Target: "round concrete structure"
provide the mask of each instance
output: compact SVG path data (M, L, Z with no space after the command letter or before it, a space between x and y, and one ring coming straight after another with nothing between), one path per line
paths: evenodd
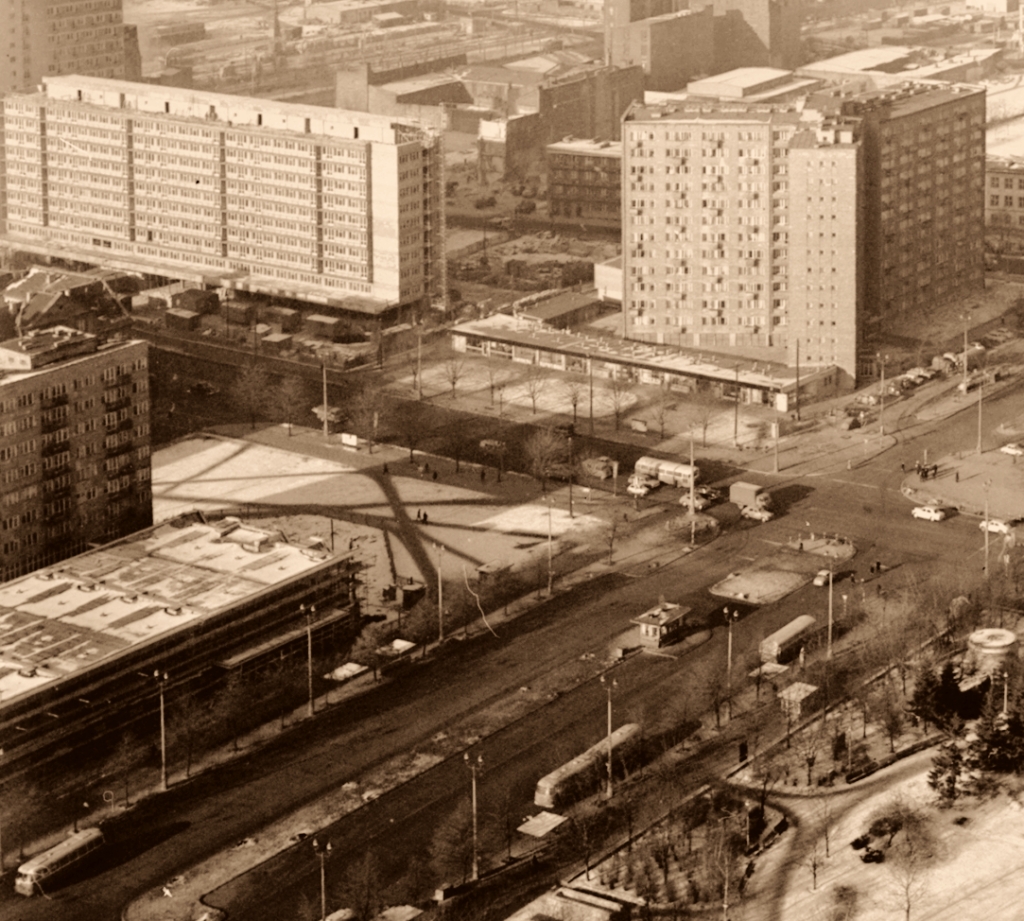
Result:
M1001 628L985 628L973 632L968 638L965 671L981 674L995 675L1015 668L1018 655L1018 639L1013 631Z

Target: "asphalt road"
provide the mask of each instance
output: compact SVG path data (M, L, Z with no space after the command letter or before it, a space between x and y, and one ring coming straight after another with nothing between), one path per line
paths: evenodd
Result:
M980 562L979 534L975 520L954 518L938 527L910 518L909 505L898 495L900 461L911 464L927 446L932 457L974 444L977 417L964 412L935 431L926 425L902 429L897 447L856 469L781 484L774 491L784 505L784 514L769 524L743 523L716 542L685 559L636 580L612 575L541 606L507 627L499 639L487 637L457 646L445 657L291 732L266 750L151 800L133 812L125 830L115 830L108 860L88 878L62 888L49 900L16 898L6 886L0 900L0 913L7 919L114 919L133 894L168 880L187 865L250 834L269 819L323 794L394 754L415 749L439 731L548 672L556 665L592 652L601 658L629 615L655 603L659 594L709 612L719 604L701 591L738 565L810 528L849 536L860 550L851 567L862 573L878 557L892 569L883 579L891 583L909 574L921 580L936 572ZM384 796L351 824L365 822L391 860L422 852L438 817L466 795L466 767L457 762L402 790L394 805ZM626 710L656 714L665 704L665 691L653 677L673 673L673 698L695 708L710 676L724 669L724 630L718 628L712 641L689 654L681 666L638 660L621 673L645 672L644 680L630 680ZM548 743L508 745L501 736L483 746L485 761L495 764L492 781L482 777L482 796L503 783L521 803L535 780L566 754ZM603 692L598 687L574 692L530 718L533 739L548 740L571 731L581 743L602 733ZM816 603L821 610L822 590L808 587L743 619L734 630L735 656L743 656L765 634ZM1011 415L1020 398L1008 393L986 408L995 420ZM338 846L358 839L358 829L338 828ZM267 892L283 885L279 875L263 867ZM394 809L386 828L373 813Z

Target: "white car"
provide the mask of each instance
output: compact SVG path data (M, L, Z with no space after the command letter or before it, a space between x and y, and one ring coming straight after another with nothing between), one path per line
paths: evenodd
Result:
M774 517L772 512L763 508L751 506L741 506L740 511L741 518L742 517L763 522L771 521Z
M649 487L643 483L631 481L627 486L626 490L629 495L637 497L646 497L651 491Z
M818 571L814 577L813 581L813 585L819 587L827 585L829 582L831 571L827 569L823 569Z
M1010 525L1005 521L998 519L986 519L980 522L979 527L982 531L986 531L990 533L994 533L1008 535L1012 530Z
M1005 445L1000 448L1000 452L1014 456L1024 456L1024 446L1018 443L1011 443Z
M916 506L911 511L912 516L915 518L928 521L943 521L947 516L945 510L939 507L933 506Z

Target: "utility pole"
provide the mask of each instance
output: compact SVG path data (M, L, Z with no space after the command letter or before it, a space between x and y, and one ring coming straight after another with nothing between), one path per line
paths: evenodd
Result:
M569 514L570 519L574 518L573 505L573 480L574 476L573 463L573 438L571 434L568 436L569 458L569 487L568 492Z
M323 410L323 433L325 440L329 440L329 417L328 402L327 379L326 362L322 362L322 388Z
M989 572L989 489L991 485L991 479L987 479L984 483L985 497L985 506L984 510L985 514L984 522L985 526L984 531L984 574L987 579Z
M983 419L982 406L984 381L984 377L980 377L978 384L978 414L977 437L977 454L982 455L982 417ZM965 363L966 365L966 356Z
M881 379L879 395L879 430L880 436L884 436L884 423L883 419L884 413L885 383L885 367L886 357L879 352L877 356L881 364Z
M589 377L589 429L591 437L594 435L594 392L593 369L593 361L592 356L588 354L587 358Z
M470 758L469 752L464 752L464 759L471 772L471 800L472 822L472 861L471 880L475 882L479 879L478 841L478 815L477 792L477 769L483 765L482 756L478 756L475 762Z
M159 687L160 738L161 742L161 791L166 792L168 788L167 782L166 731L165 706L165 683L168 678L167 673L156 670L153 676L157 680Z
M308 714L311 718L315 712L313 681L312 631L311 628L312 618L315 614L315 605L311 605L308 609L305 604L300 604L300 611L305 617L306 621L307 643L307 666L308 688Z
M550 496L547 498L548 510L548 596L551 597L553 589L552 547L552 512L551 508L552 500Z
M733 622L740 616L738 611L729 612L726 607L725 612L728 625L727 658L727 697L728 715L730 722L733 716L732 705L732 678L731 680L732 669Z
M613 721L612 710L612 690L617 687L617 680L608 682L603 674L600 679L607 693L607 775L606 798L610 800L613 795L613 763L612 730Z
M740 364L735 365L735 380L736 386L734 416L734 446L738 446L738 422L740 398L740 387L739 378Z
M435 544L437 551L438 599L439 643L443 642L444 638L443 605L443 591L442 562L443 546L440 544Z

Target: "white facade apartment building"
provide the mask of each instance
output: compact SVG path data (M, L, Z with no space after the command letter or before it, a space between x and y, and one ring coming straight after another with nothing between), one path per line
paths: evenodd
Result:
M3 137L6 239L19 248L114 266L351 307L370 314L435 293L442 286L443 158L441 139L417 127L377 115L117 81L74 76L45 79L40 92L8 96L4 101Z
M819 366L837 365L849 378L855 376L857 339L855 321L860 282L856 236L859 232L857 178L860 160L852 129L837 130L836 123L790 106L764 106L714 102L704 99L652 106L634 105L625 115L623 133L623 244L625 329L628 338L795 364Z
M125 77L125 57L122 0L0 0L0 20L5 25L0 44L4 52L0 58L0 94L22 90L37 84L44 76L72 73L83 73L101 77L120 78Z

